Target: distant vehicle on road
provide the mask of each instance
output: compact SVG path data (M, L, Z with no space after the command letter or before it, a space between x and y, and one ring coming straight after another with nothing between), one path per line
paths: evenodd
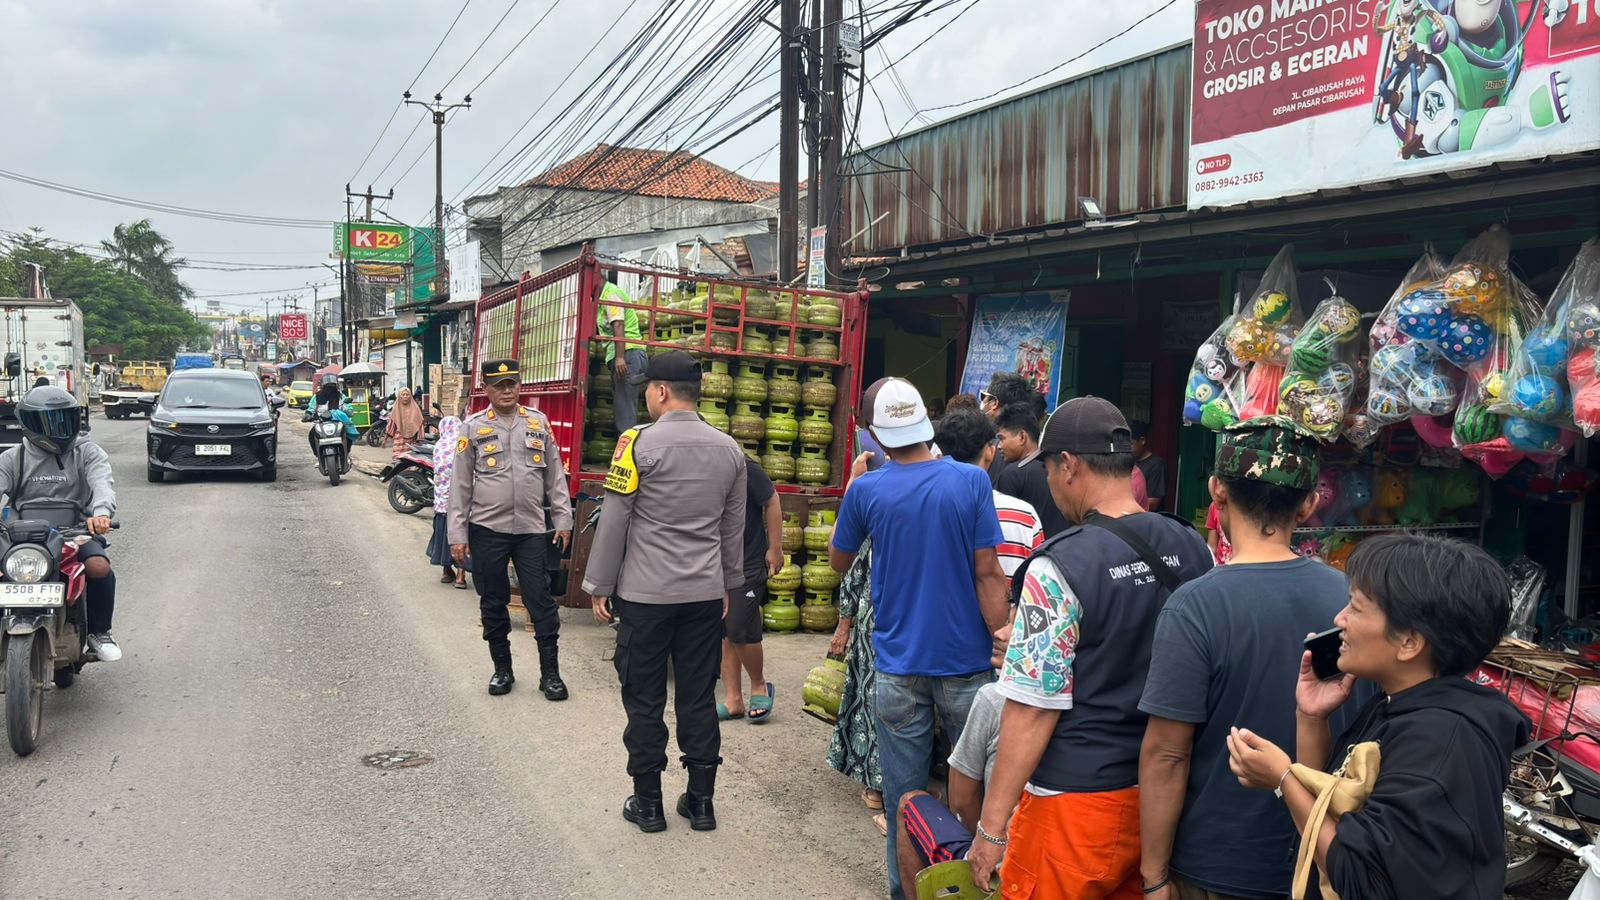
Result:
M0 344L3 348L4 380L0 387L0 445L15 444L22 439L14 408L23 396L40 378L75 395L83 409L86 423L88 411L82 312L71 300L46 297L41 275L36 287L39 297L19 298L0 298Z
M314 395L314 386L310 380L296 380L291 383L287 392L287 401L289 406L295 408L301 408L306 406Z
M269 402L258 379L252 373L222 369L176 371L166 382L151 417L148 432L148 481L161 484L167 472L253 472L268 482L276 480L277 421L274 410L284 404L282 397Z
M124 365L118 374L116 386L101 391L102 405L106 419L124 419L136 413L148 416L153 411L156 400L168 376L166 367L158 363L144 362L135 362Z
M180 353L176 355L172 369L174 372L191 369L208 369L214 367L211 357L208 353Z
M242 355L234 354L224 354L221 358L221 367L225 369L234 370L244 370L246 367L246 360Z

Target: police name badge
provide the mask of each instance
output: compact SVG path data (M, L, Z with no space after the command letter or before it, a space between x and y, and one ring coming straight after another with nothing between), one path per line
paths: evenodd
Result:
M618 439L616 449L605 482L605 490L621 494L631 494L637 492L639 485L639 477L634 458L634 444L639 433L637 428L624 432Z

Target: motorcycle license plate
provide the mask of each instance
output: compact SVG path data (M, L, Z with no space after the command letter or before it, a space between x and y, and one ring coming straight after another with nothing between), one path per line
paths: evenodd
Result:
M52 607L64 605L64 585L59 582L52 582L28 584L11 582L0 582L0 607Z
M204 456L226 456L231 454L231 445L227 444L198 444L195 451L197 455Z

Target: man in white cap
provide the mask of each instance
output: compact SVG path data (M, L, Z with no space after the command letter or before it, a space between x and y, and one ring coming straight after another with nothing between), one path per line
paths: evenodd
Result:
M872 541L871 600L874 612L873 646L877 671L874 701L885 810L897 810L904 792L926 789L934 745L936 715L951 743L958 741L977 690L992 680L991 634L1007 621L1007 583L996 549L1004 541L987 474L975 466L935 457L928 446L935 433L919 392L905 379L884 378L870 386L863 397L862 421L889 457L885 466L866 472L870 451L855 461L850 485L841 503L830 550L831 567L846 572L868 536ZM895 822L888 823L887 856L891 897L903 899L897 864Z

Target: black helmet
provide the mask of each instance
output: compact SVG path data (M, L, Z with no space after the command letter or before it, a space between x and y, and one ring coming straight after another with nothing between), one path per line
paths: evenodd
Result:
M30 389L17 406L17 415L26 440L42 450L60 456L70 452L79 436L82 424L81 406L73 395L58 387L47 386Z

